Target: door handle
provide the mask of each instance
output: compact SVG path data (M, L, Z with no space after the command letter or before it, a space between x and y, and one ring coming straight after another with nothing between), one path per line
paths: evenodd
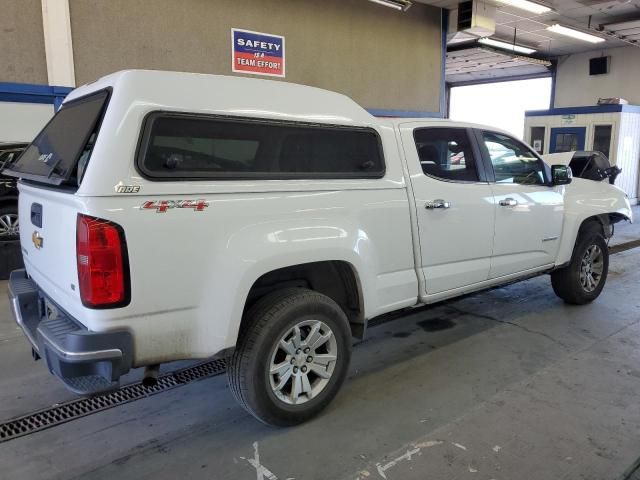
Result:
M446 201L442 199L437 199L432 201L426 202L425 207L427 209L447 209L451 206L450 202Z
M509 198L502 199L499 201L499 205L507 207L513 207L518 205L518 203L515 199L508 197Z

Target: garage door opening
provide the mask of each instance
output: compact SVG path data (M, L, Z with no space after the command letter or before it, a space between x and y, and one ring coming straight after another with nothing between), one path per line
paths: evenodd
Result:
M530 110L540 110L549 108L552 82L550 78L535 79L504 82L467 86L455 87L451 88L450 107L450 116L452 120L477 123L500 128L509 132L518 138L523 139L525 111Z

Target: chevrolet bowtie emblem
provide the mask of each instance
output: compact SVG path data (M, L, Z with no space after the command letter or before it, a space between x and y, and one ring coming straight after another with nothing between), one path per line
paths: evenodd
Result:
M42 236L36 231L34 231L32 235L32 241L36 249L40 250L43 246L44 240Z

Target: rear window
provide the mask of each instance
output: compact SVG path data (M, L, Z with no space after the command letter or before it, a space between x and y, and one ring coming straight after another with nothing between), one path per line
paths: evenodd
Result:
M378 134L371 129L238 119L154 113L145 122L142 144L138 157L138 167L144 175L155 179L242 178L363 178L380 177L384 175L384 166Z
M17 161L3 172L9 175L42 182L58 185L65 183L79 184L97 136L99 126L109 94L106 90L68 103L61 108L27 148Z

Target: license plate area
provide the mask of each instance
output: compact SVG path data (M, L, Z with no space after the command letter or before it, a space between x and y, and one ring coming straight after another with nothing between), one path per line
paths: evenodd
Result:
M51 302L46 298L44 300L44 312L43 318L49 320L53 320L59 318L60 314L60 313L57 307Z

